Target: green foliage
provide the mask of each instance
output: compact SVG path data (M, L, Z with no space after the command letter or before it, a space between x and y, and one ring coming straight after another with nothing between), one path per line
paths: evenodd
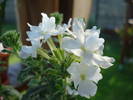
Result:
M20 100L21 96L19 92L13 88L14 87L8 86L0 85L0 97L1 95L4 99L5 100Z
M63 14L56 12L49 15L55 17L56 21L56 23L57 25L62 23L63 19Z
M8 31L3 34L2 35L1 37L0 35L0 42L2 42L5 47L8 47L13 48L14 53L18 51L20 48L21 43L20 40L20 34L19 34L15 31Z
M32 58L30 57L24 60L23 59L23 64L26 66L21 72L18 78L22 83L27 82L28 82L29 89L27 90L25 95L24 95L22 100L45 100L43 99L50 100L65 100L60 98L62 98L66 97L66 86L65 79L68 74L66 70L70 65L73 61L79 61L79 58L75 56L72 54L70 54L61 49L57 49L53 51L54 53L54 55L49 55L50 59L49 60L45 59L41 56L38 56L38 58ZM70 98L69 100L71 100Z

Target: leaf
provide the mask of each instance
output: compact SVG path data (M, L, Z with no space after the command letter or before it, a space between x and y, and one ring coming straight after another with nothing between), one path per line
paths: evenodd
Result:
M5 100L20 100L21 96L21 95L18 91L13 88L14 87L8 86L0 85L0 96L3 96Z
M57 12L50 14L51 17L55 17L56 21L55 23L57 24L57 25L62 23L63 19L63 14Z

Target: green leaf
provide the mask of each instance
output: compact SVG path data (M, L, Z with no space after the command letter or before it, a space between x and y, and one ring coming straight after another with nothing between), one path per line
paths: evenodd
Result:
M56 23L57 25L62 23L63 19L63 14L56 12L51 14L50 15L50 16L55 17L56 21Z

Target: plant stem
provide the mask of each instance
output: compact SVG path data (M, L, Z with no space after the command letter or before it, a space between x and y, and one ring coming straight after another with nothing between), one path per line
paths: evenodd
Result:
M37 51L38 54L47 59L50 59L49 55L42 49L40 47Z
M61 33L59 36L58 34L58 37L60 48L62 47L62 37L63 37Z
M53 38L49 38L47 42L48 45L50 49L53 54L54 55L55 55L53 51L57 49L52 39Z

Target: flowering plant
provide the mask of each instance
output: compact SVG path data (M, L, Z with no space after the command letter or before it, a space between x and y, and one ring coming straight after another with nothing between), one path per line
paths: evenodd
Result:
M18 79L23 82L28 82L28 90L23 97L23 100L33 100L33 98L38 100L42 99L49 100L73 100L78 98L78 95L87 98L91 98L89 97L96 95L98 81L102 79L101 68L105 69L110 67L114 61L114 59L110 57L104 56L103 55L104 43L104 39L99 37L101 31L94 26L92 29L86 29L86 25L83 19L79 19L77 18L69 20L68 24L61 24L60 21L56 21L58 13L52 15L52 17L48 17L46 13L41 13L42 17L42 22L37 26L35 26L28 24L29 28L30 26L30 31L26 31L28 36L27 41L31 41L31 46L23 45L20 52L20 55L23 60L23 63L26 67L22 70ZM48 46L48 48L44 47Z

